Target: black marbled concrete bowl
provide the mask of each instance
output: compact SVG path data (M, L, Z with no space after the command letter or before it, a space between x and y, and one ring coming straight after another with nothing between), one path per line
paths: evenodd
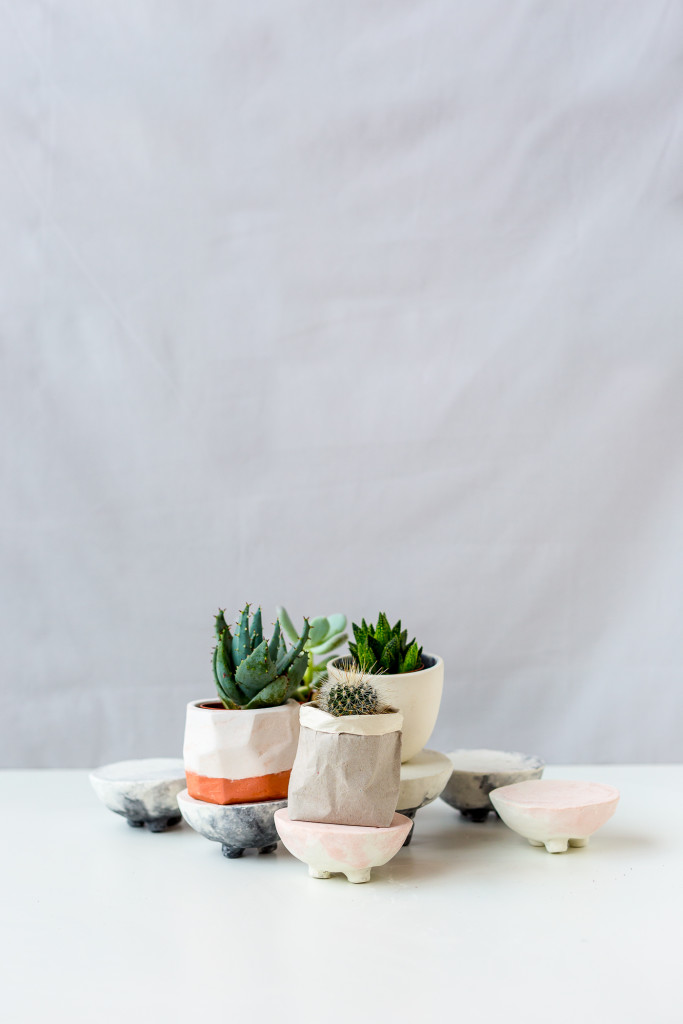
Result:
M276 849L279 837L274 822L274 813L287 805L287 799L235 804L221 805L195 799L184 789L178 794L177 801L182 816L189 825L207 839L221 843L224 856L231 858L241 857L246 849L254 848L263 854L272 852Z
M105 765L91 771L90 782L98 797L109 809L125 818L131 827L148 827L150 831L159 832L179 823L181 818L177 803L177 793L186 786L183 760L175 758L152 758L124 761Z
M455 750L448 755L453 766L453 771L441 794L441 799L472 821L483 822L494 809L488 795L495 789L519 782L541 778L545 765L540 758L519 753L485 749Z

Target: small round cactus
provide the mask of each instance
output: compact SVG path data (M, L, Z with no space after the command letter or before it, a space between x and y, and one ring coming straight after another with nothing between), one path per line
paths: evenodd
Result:
M376 688L368 682L366 677L360 672L346 671L343 681L326 679L318 691L316 702L318 708L336 717L352 715L365 715L382 714L385 710L385 706L382 702Z

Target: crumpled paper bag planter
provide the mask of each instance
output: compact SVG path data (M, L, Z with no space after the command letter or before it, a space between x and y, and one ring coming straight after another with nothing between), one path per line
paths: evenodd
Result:
M303 705L300 712L300 737L289 786L289 819L349 826L389 827L393 819L399 794L402 715L397 711L381 714L346 715L338 717L311 705Z
M494 807L507 826L528 840L532 846L543 847L550 853L565 853L568 847L585 847L591 835L615 813L620 794L615 787L603 784L573 780L535 780L522 782L494 790L490 795Z
M177 795L185 786L183 761L175 758L150 758L124 761L101 766L90 773L90 781L95 793L109 809L125 818L130 826L138 828L146 826L153 832L161 832L179 823L181 819L177 803Z
M396 812L387 828L327 824L323 823L291 820L287 808L275 812L275 825L285 847L297 858L309 866L309 876L325 880L335 873L343 873L352 884L370 881L372 868L386 864L400 850L412 827L412 820Z

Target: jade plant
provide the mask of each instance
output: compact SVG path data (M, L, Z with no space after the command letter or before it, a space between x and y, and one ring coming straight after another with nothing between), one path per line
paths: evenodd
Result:
M422 649L415 640L407 641L407 630L402 630L400 620L392 627L383 611L379 615L377 625L369 624L363 619L360 627L353 623L354 642L349 642L349 649L354 659L363 670L373 674L381 672L389 674L395 674L412 672L423 668Z
M356 667L342 672L342 679L326 679L322 684L316 696L316 707L336 717L352 715L366 715L383 714L388 710L377 690Z
M250 621L250 606L246 604L233 635L221 609L215 617L216 646L213 653L213 668L218 695L227 710L248 710L283 705L294 695L306 672L310 655L304 650L309 634L309 621L304 617L304 626L296 644L288 649L278 619L270 641L263 636L261 608L257 609Z
M305 702L312 698L326 670L327 663L335 656L333 652L346 642L348 635L345 631L347 621L346 616L340 613L325 616L314 617L310 621L310 630L303 649L309 654L309 661L300 686L295 694L296 699ZM298 643L301 638L297 632L286 609L281 606L277 608L277 615L282 627L293 643Z

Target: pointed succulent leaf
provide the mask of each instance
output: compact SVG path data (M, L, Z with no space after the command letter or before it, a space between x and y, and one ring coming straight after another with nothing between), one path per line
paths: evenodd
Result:
M341 613L333 613L332 615L328 615L327 617L329 625L327 637L328 638L335 634L343 632L346 628L347 622L347 617Z
M256 649L263 641L262 618L261 608L259 607L254 614L252 620L249 632L250 634L250 642L252 651Z
M278 606L277 611L277 616L282 628L288 636L293 642L297 642L299 640L299 636L284 606Z
M306 651L296 658L294 662L289 668L286 673L289 680L295 689L299 686L306 672L309 658Z
M224 703L226 698L231 702L237 705L241 703L239 692L237 690L231 666L226 662L225 653L225 647L223 642L225 633L223 633L218 643L214 652L214 671L217 689Z
M269 655L272 661L277 661L281 635L280 621L276 619L272 638L269 644Z
M400 672L402 673L414 671L418 667L419 655L419 651L416 643L414 640L406 653L400 668Z
M374 662L380 663L384 649L384 645L374 636L368 636L367 643L368 648L372 654Z
M251 648L249 634L249 604L247 604L241 614L239 625L237 627L232 642L232 647L233 661L235 668L251 653Z
M232 636L229 628L227 625L219 638L218 644L222 649L224 661L231 677L234 677L234 664L232 656Z
M224 610L220 608L215 618L215 631L216 639L219 639L224 630L226 629L227 625L226 621L224 617Z
M286 676L279 676L255 694L245 706L246 710L278 706L285 703L293 691L291 684Z
M328 638L322 643L314 647L310 645L308 648L312 655L324 654L333 650L348 639L348 634L344 633L336 634Z
M385 612L379 613L377 628L375 634L376 639L384 646L390 639L392 635L392 630Z
M310 628L308 640L308 647L314 646L322 642L328 634L329 626L329 621L325 616L311 619L310 624Z
M269 657L268 642L264 641L238 666L235 672L235 680L250 700L261 690L273 681L278 674L275 664Z
M304 618L304 628L298 641L286 654L284 658L278 659L277 668L277 674L280 675L286 672L297 656L303 652L309 633L310 626L308 618Z
M355 651L351 650L354 659L360 667L362 669L368 672L372 671L376 663L376 659L375 655L369 646L368 641L373 638L368 637L364 642L354 645ZM349 649L353 646L349 643Z
M395 673L399 671L399 642L397 637L391 637L384 647L379 659L379 663L384 670L388 673Z

